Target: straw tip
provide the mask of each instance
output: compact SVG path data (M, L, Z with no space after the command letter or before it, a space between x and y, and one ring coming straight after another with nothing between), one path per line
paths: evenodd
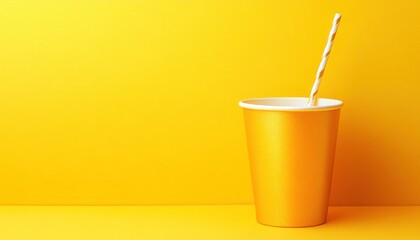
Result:
M335 16L336 20L338 18L341 18L342 14L338 13L336 13Z

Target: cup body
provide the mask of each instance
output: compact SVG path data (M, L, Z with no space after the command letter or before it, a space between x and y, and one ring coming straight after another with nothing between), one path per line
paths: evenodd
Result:
M262 224L274 226L291 227L303 227L319 225L326 222L327 215L334 157L340 110L342 102L337 100L327 99L318 99L316 107L306 107L308 98L261 98L241 101L239 105L243 108L252 181L257 221Z

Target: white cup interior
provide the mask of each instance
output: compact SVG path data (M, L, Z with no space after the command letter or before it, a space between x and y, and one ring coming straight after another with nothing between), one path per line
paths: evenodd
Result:
M259 110L273 110L304 111L323 110L327 110L336 109L342 107L343 103L342 101L333 99L318 98L315 106L308 106L308 98L298 97L281 97L277 98L259 98L249 99L243 100L239 102L239 106L243 108Z

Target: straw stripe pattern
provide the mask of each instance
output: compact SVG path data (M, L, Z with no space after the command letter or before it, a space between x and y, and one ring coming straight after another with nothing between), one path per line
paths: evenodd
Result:
M317 95L320 83L324 74L328 58L330 54L333 43L341 18L341 14L337 13L336 12L332 25L332 27L329 34L328 41L323 53L322 60L318 68L317 74L316 75L316 79L313 85L308 104L308 106L314 106L314 105L316 101L316 95Z

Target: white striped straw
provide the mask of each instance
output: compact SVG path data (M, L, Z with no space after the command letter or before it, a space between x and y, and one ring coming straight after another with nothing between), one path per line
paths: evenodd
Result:
M329 56L331 51L332 46L341 18L341 14L337 13L336 12L333 22L332 27L329 34L328 41L323 53L322 60L320 64L316 75L316 79L313 85L312 89L308 103L308 106L314 106L314 105L316 101L316 95L318 92L319 86L325 71L325 67Z

